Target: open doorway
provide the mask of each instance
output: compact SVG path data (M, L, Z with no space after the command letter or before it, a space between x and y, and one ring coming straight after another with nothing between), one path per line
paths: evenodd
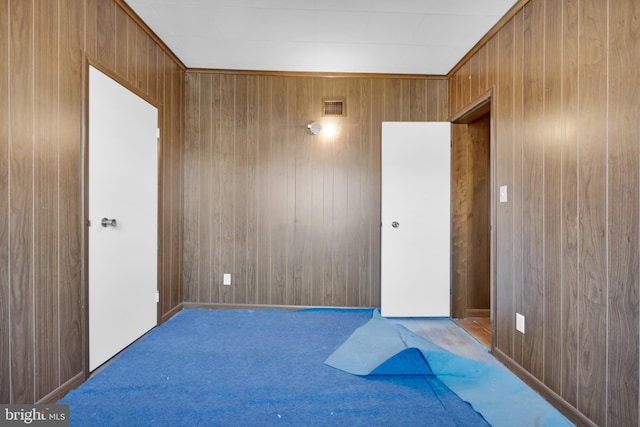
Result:
M491 216L491 107L490 94L453 120L452 131L452 309L452 316L458 324L489 349L492 347L491 302Z

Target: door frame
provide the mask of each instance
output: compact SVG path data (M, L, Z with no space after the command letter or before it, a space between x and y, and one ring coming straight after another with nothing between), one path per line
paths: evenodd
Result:
M157 121L159 130L163 128L162 123L163 114L162 105L103 65L84 54L81 74L83 95L82 100L81 139L82 143L81 152L81 199L82 210L81 217L82 221L81 228L81 278L82 288L81 302L82 312L81 325L84 379L88 379L91 374L89 370L89 258L89 124L89 67L91 66L98 70L157 109L158 115ZM157 234L157 281L156 285L159 295L159 301L156 307L156 326L161 323L161 310L163 295L161 284L162 224L163 215L161 210L162 204L163 184L161 167L163 163L162 133L161 131L157 141L158 153L157 180L158 184L157 193L157 221L158 227Z
M495 222L496 214L496 183L497 171L496 173L495 122L494 115L492 109L492 101L495 95L495 88L493 85L490 89L479 96L458 112L452 115L449 119L453 126L457 124L467 124L472 122L488 113L490 121L489 152L489 201L490 205L489 209L490 241L489 261L490 307L491 331L491 351L494 350L496 343L497 296L496 281L496 258L495 254L496 230ZM459 294L462 290L455 288L453 278L453 270L454 266L452 261L451 309L452 317L454 312L454 302ZM452 145L456 143L455 134L452 126ZM452 237L453 239L453 205L452 207ZM452 167L452 191L453 189L453 174L454 170ZM452 162L453 160L453 149L452 151Z

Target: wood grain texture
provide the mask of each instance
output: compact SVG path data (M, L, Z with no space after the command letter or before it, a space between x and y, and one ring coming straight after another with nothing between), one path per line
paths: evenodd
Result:
M467 294L465 311L476 309L490 309L490 173L490 114L487 114L467 125L467 129L470 138L468 150L469 185L467 220L468 224L467 229L468 235Z
M605 1L585 0L580 3L579 26L580 30L579 69L579 119L582 125L578 130L579 147L578 152L579 242L579 274L578 317L581 327L578 339L578 408L598 425L606 425L606 351L589 351L606 348L608 279L607 274L607 179L607 129L603 122L607 112L607 43L607 13Z
M638 362L639 344L639 263L638 258L640 237L638 225L640 196L639 191L640 166L639 155L640 127L637 122L640 115L640 79L634 69L640 56L640 5L636 2L609 2L608 81L608 214L608 276L609 290L608 294L607 379L607 425L638 425L637 405L639 368Z
M495 108L492 112L495 119L495 140L499 142L496 147L496 181L492 188L498 188L503 185L507 185L507 191L513 191L513 176L514 116L514 80L513 65L515 59L513 55L500 55L498 67L498 85L500 89L496 95ZM496 347L507 349L513 354L513 337L511 325L514 311L514 288L512 284L514 258L512 251L506 251L501 253L496 262L496 321L494 321L496 334ZM513 235L513 203L499 203L497 207L495 222L501 226L496 228L496 247L512 247ZM511 20L504 27L498 36L499 52L512 52L514 41L514 24Z
M526 104L524 111L523 142L523 155L526 160L523 164L523 242L523 259L524 263L523 280L523 298L527 303L523 314L529 322L524 339L523 367L539 379L543 378L543 335L544 315L543 311L544 249L543 232L544 222L543 199L544 192L543 175L543 137L541 133L543 129L544 69L544 2L537 1L529 4L524 10L524 54L527 59L527 66L524 71L524 97Z
M199 224L199 210L198 195L201 184L199 163L202 158L198 156L186 156L184 163L184 173L185 181L191 182L191 191L184 192L184 245L182 257L199 264L199 238L201 234ZM190 74L186 76L185 107L185 139L184 148L186 152L199 153L199 124L200 82L201 76L197 74ZM199 278L198 269L185 269L183 276L183 287L185 300L198 300Z
M0 79L0 376L4 379L10 379L10 339L11 329L9 304L10 298L9 249L9 125L10 112L8 79ZM1 45L0 52L0 74L8 76L10 67L9 56L9 37L0 38ZM9 0L0 0L0 34L9 34ZM11 381L3 379L0 383L0 402L6 403L11 401Z
M610 1L602 0L531 0L485 44L474 49L479 58L463 61L449 79L449 106L453 117L470 103L466 82L471 70L479 68L487 50L487 86L492 85L492 68L496 68L494 113L498 179L509 187L509 205L497 205L496 286L497 350L523 369L530 382L579 422L610 426L638 424L638 354L640 343L638 320L638 294L639 196L638 101L636 69L640 61L638 50L638 7L633 0ZM513 329L515 312L526 315L527 333L523 335Z
M0 4L0 69L5 77L0 82L0 259L0 403L24 403L56 400L84 377L85 324L83 266L83 113L85 91L83 79L85 58L105 69L131 79L128 83L158 103L165 116L161 120L163 161L161 182L171 184L162 187L162 203L159 284L162 296L160 314L171 313L182 303L182 212L183 170L182 163L184 75L180 67L164 53L158 54L146 33L129 24L129 17L111 0L74 0L38 1L2 0ZM135 62L127 59L129 45L136 56Z
M34 249L33 234L34 198L33 191L33 126L34 114L33 109L34 95L32 82L34 69L33 58L30 50L20 48L23 43L32 44L34 39L33 30L33 11L31 2L12 1L10 5L10 18L11 22L9 34L11 55L9 105L11 113L11 124L9 134L9 177L10 185L9 194L10 206L9 210L10 304L11 327L10 331L11 349L10 363L11 371L19 374L11 376L11 400L17 403L27 403L35 400L34 343L34 288L33 253Z
M557 71L562 69L562 2L545 0L544 7L544 59L544 96L543 167L543 181L544 187L543 206L544 226L543 230L544 248L543 304L544 364L543 382L558 394L561 390L562 354L561 350L562 340L562 306L554 302L561 301L562 289L559 279L561 275L561 246L562 242L561 223L561 198L562 194L561 165L561 129L560 119L562 111L562 75Z
M417 119L422 121L435 112L441 115L447 110L430 102L439 102L447 84L407 79L336 78L293 76L250 76L246 74L187 73L185 115L189 128L185 134L185 229L188 234L184 255L185 298L188 303L218 303L333 306L379 306L380 154L380 127L383 120ZM321 119L322 98L344 96L347 107L347 117ZM337 133L332 137L310 135L306 125L313 120L334 123ZM233 273L231 287L222 285L222 273ZM207 265L207 259L213 259L213 268ZM213 282L213 293L208 290Z
M523 169L524 159L523 152L524 135L523 131L524 119L524 60L524 13L519 13L514 18L514 124L513 147L513 182L512 186L513 222L513 232L512 247L497 247L496 252L498 265L502 252L512 249L513 253L513 276L512 280L514 291L514 311L511 315L510 323L505 326L513 335L513 360L522 366L523 360L523 335L515 331L515 313L524 313L523 284L523 276L524 264L523 249L525 243L522 236L523 218ZM502 224L497 224L498 234ZM497 104L496 108L500 110L501 106ZM496 144L500 145L500 139Z
M82 126L82 78L84 30L84 8L79 6L77 2L72 0L59 1L59 14L66 17L65 25L61 25L59 38L60 66L58 111L59 141L60 145L58 189L60 207L65 207L60 218L59 256L60 260L59 272L60 354L60 385L64 384L83 370L83 300L84 290L82 286L82 242L81 231L83 227L81 210L82 180L81 150L82 142L80 130Z
M93 19L92 15L88 13L88 24L95 22L96 28L96 49L95 56L101 59L101 62L110 69L115 69L116 65L116 39L114 36L116 29L116 11L117 7L115 3L111 1L97 1L97 7L95 21Z
M562 397L573 406L577 406L577 387L576 374L578 367L577 341L579 331L577 303L578 287L578 160L578 141L575 123L578 119L578 35L578 0L568 0L563 2L563 40L561 133L562 143L562 215L561 219L562 239L562 270L561 274L562 292L562 356Z
M34 17L35 28L39 29L35 34L34 90L36 94L34 110L34 127L35 131L34 148L34 197L35 201L34 218L34 259L35 301L36 315L35 322L36 352L35 357L36 395L35 400L39 400L58 386L59 368L57 358L49 356L59 354L58 327L58 232L59 212L57 184L58 172L58 127L57 118L50 113L57 109L58 79L58 60L57 55L58 35L57 2L37 2Z
M113 36L115 39L115 70L118 75L126 79L128 76L128 60L129 56L128 47L128 28L129 30L128 20L130 19L122 9L116 6L115 17L115 32Z
M453 318L466 318L467 299L469 283L468 266L469 248L469 225L468 204L471 199L470 178L469 180L470 171L468 155L470 142L469 134L467 130L467 124L452 124L452 133L451 176L451 204L452 208L451 231L451 268L452 292L451 313Z

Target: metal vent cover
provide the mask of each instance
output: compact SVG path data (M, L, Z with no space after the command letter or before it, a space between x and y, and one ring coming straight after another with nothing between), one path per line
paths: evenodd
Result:
M338 98L332 97L334 98L329 98L323 99L323 116L346 116L346 109L345 102L343 98Z

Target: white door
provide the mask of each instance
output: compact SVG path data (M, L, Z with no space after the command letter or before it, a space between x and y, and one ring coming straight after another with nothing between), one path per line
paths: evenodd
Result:
M381 251L381 315L391 317L433 317L450 316L450 123L384 122L382 126Z
M92 371L130 344L157 324L157 282L158 184L157 109L136 95L94 68L90 66L89 81L89 246L89 364Z

